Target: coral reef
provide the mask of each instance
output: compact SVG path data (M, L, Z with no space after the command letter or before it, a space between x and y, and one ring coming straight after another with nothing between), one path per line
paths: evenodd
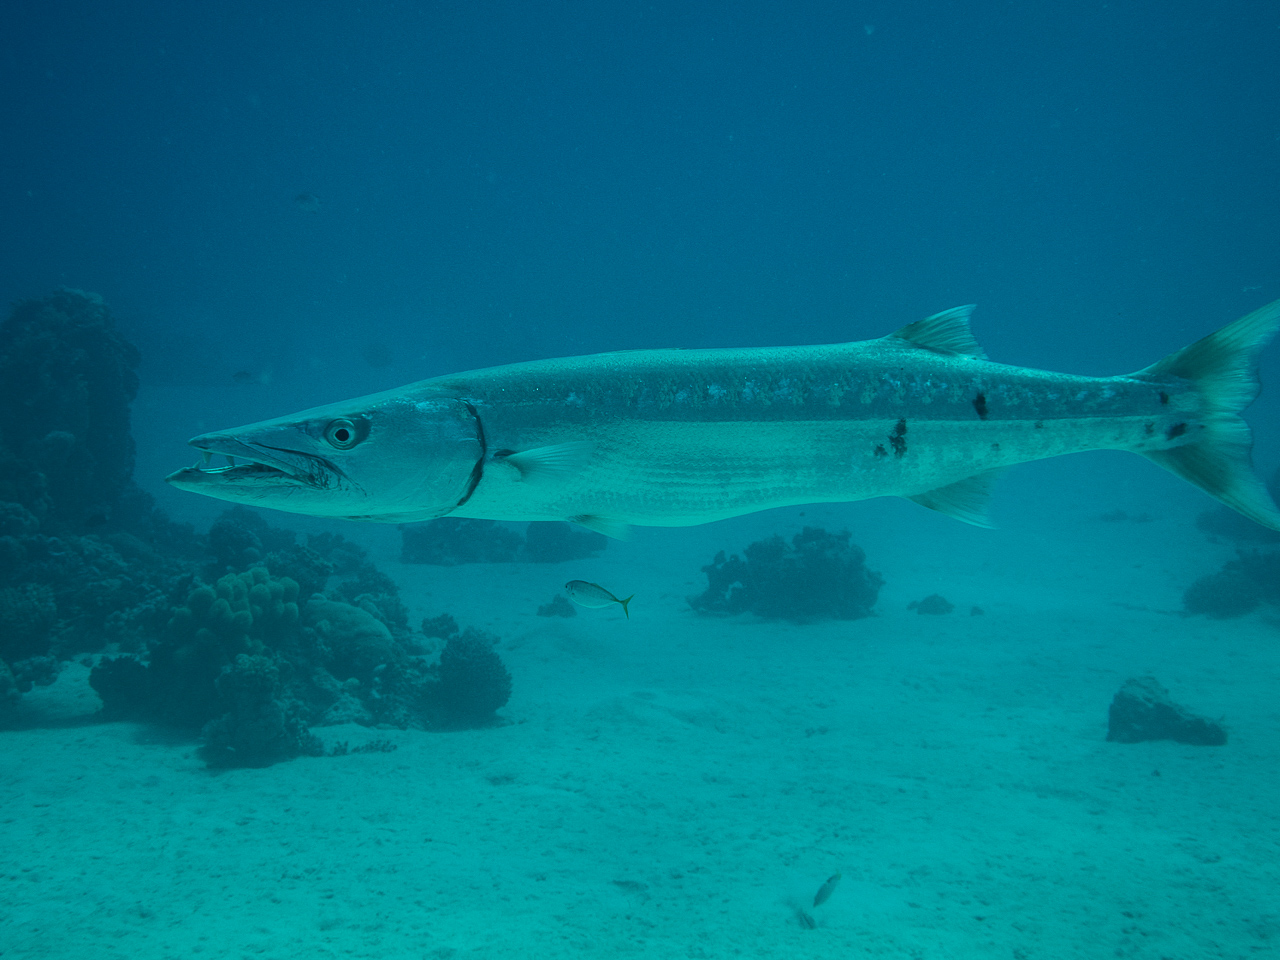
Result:
M566 522L531 522L526 529L524 548L521 558L527 562L540 563L557 563L594 557L606 549L609 540L604 535L590 530L578 529Z
M1280 604L1280 551L1260 550L1241 551L1237 558L1226 562L1220 570L1200 578L1191 584L1183 594L1184 608L1188 614L1199 614L1221 619L1243 616L1263 603Z
M420 524L401 525L400 529L402 536L401 562L449 566L471 563L515 562L523 545L522 538L508 527L493 521L464 519L447 517Z
M17 587L0 588L0 659L11 662L42 654L48 650L51 631L56 620L57 612L53 588L44 583L27 583Z
M221 576L213 586L196 583L173 611L160 636L142 654L103 658L91 671L90 682L104 702L104 716L117 719L138 719L204 731L207 758L212 765L260 765L316 752L307 725L350 722L433 729L489 725L510 694L510 676L492 648L498 638L471 629L461 630L449 615L424 622L424 634L447 639L438 665L417 651L369 609L315 593L300 607L298 584L289 577L273 577L266 566Z
M573 617L577 615L576 609L563 594L556 594L548 604L540 605L537 610L537 615L543 617Z
M394 661L400 652L388 627L367 610L339 601L333 601L314 596L306 604L306 621L311 630L312 644L320 663L334 679L343 682L354 679L362 686L372 683L376 669Z
M131 436L129 406L139 387L135 371L140 359L137 349L118 333L109 309L99 296L64 288L44 298L19 301L0 327L0 501L19 503L53 532L79 531L110 516L120 497L131 484L135 444Z
M932 594L920 600L908 603L908 610L914 609L917 614L930 615L943 615L950 614L954 609L954 605L938 594Z
M456 729L491 725L497 721L496 711L508 702L511 692L511 677L494 648L498 638L472 628L448 636L439 664L439 685L436 693L439 726L449 729Z
M290 579L272 579L266 568L257 567L243 573L223 575L214 586L196 585L181 604L175 606L162 632L144 653L148 663L141 670L127 663L135 658L105 659L92 670L90 682L99 693L109 716L130 717L189 727L201 727L225 711L217 686L220 675L243 654L258 655L297 646L298 623L297 584Z
M324 753L322 743L310 731L300 715L299 703L281 698L279 666L271 657L240 654L233 665L222 671L216 682L218 695L227 712L204 726L202 755L210 766L233 767L260 767L301 755L319 756Z
M132 482L133 457L129 405L137 391L137 350L118 333L106 304L96 295L63 289L43 299L20 301L0 327L0 657L6 698L56 676L46 665L115 641L125 650L136 647L185 570L183 559L192 556L193 530L170 522Z
M1171 700L1167 690L1152 676L1128 679L1112 700L1109 711L1108 741L1132 743L1154 740L1172 740L1183 744L1218 746L1227 744L1227 734L1222 725L1195 715Z
M865 553L851 542L848 530L835 535L820 528L806 527L788 544L780 535L750 544L743 552L745 559L719 552L710 565L701 569L708 576L709 587L701 595L689 598L689 603L698 613L728 615L749 612L768 619L784 619L801 623L827 619L856 619L869 616L884 582L880 575L865 568Z
M447 517L418 524L402 525L402 562L450 566L471 563L525 562L536 563L556 563L596 556L607 547L608 539L600 533L575 529L571 524L559 521L528 523L523 537L508 525L488 520L473 520Z
M303 599L325 592L365 610L384 623L398 638L409 636L408 613L400 599L397 586L369 560L364 549L337 534L327 533L308 536L306 546L298 544L294 531L272 527L255 511L238 506L225 511L211 527L208 539L211 560L204 570L204 578L211 581L229 571L241 570L256 564L264 564L281 576L294 580Z
M102 699L104 717L168 724L203 733L205 758L213 765L260 765L320 751L308 725L341 722L433 728L489 723L509 694L510 678L491 647L495 638L443 621L444 662L427 655L424 637L414 635L395 583L374 565L361 547L333 533L300 537L244 507L229 508L204 535L171 520L131 480L133 457L129 405L137 390L137 351L118 332L104 302L92 294L63 289L46 298L20 302L0 327L0 706L10 705L34 685L54 682L62 663L76 654L109 651L91 670L89 681ZM535 539L535 550L550 557L593 542L566 528ZM517 553L527 550L526 538L508 532Z
M226 573L245 569L268 559L268 555L290 550L295 546L296 535L291 531L271 527L259 512L240 506L235 506L223 512L210 527L207 536L207 551L211 559L204 572L205 578L212 581Z

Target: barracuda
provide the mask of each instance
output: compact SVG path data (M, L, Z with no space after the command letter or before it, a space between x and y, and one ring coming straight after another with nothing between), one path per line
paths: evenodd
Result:
M836 345L743 349L633 351L522 363L431 379L391 391L194 438L206 462L167 477L177 487L230 501L303 514L392 523L451 516L500 520L571 520L617 537L630 525L689 526L779 506L897 496L982 526L990 480L1009 465L1092 449L1123 449L1143 455L1259 523L1280 530L1280 514L1250 465L1251 434L1240 413L1258 395L1257 354L1280 326L1279 300L1141 371L1119 377L1081 377L989 362L969 330L970 306L945 311L876 340ZM214 453L229 457L227 466L210 466Z

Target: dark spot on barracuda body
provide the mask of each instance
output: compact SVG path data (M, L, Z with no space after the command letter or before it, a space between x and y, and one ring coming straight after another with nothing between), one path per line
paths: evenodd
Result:
M874 451L874 455L877 457L882 457L887 456L887 452L884 446L880 444L877 444Z
M1034 429L1044 429L1044 421L1036 421L1034 424Z
M1167 392L1161 391L1159 394L1160 403L1163 405L1167 405L1169 402L1169 396Z
M897 423L893 432L889 437L889 441L894 451L894 456L900 458L905 455L907 448L905 437L907 432L907 424L905 419L900 419Z
M991 450L994 452L998 452L1001 448L1000 444L997 442L991 444Z
M973 401L974 408L981 420L985 421L988 417L988 408L985 394L980 392Z
M1149 437L1154 435L1155 430L1154 423L1150 422L1146 422L1144 426L1145 435Z
M1166 439L1172 440L1182 435L1186 432L1187 426L1186 422L1180 422L1169 427L1166 433Z

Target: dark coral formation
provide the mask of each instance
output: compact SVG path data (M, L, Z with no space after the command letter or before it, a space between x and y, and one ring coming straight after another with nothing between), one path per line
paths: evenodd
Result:
M1219 571L1199 578L1186 589L1183 599L1186 612L1221 619L1243 616L1264 603L1280 605L1280 551L1258 549L1249 551L1241 551L1236 558L1225 563Z
M109 310L98 296L62 289L44 299L21 301L0 327L0 700L11 701L34 684L53 682L57 662L111 642L133 649L140 635L163 623L167 598L191 554L192 530L169 521L131 481L134 452L128 407L137 390L137 351L117 332Z
M1156 740L1170 740L1184 744L1218 746L1227 744L1227 733L1222 725L1198 716L1172 701L1167 691L1153 676L1128 679L1114 697L1109 710L1108 741L1131 743Z
M535 563L557 563L594 557L606 549L609 540L604 535L590 530L580 529L566 522L532 522L527 525L522 560Z
M202 752L210 766L233 767L260 767L301 755L321 755L324 751L320 740L311 733L302 717L299 702L280 698L280 670L275 660L265 656L240 654L233 665L221 672L216 682L219 698L228 709L226 713L206 725L204 729L205 745Z
M301 597L306 598L320 591L365 610L384 623L400 638L410 634L407 611L399 598L397 586L369 560L365 550L340 535L329 533L308 535L306 546L298 544L295 532L270 526L257 511L237 506L225 511L210 528L207 545L213 560L202 571L205 579L211 582L226 573L261 564L296 583Z
M1224 507L1201 514L1196 525L1213 540L1233 542L1238 545L1238 557L1225 563L1219 571L1202 577L1190 585L1184 593L1184 606L1187 613L1205 615L1216 618L1230 618L1247 614L1263 603L1280 605L1280 550L1275 546L1280 540L1280 532L1270 530ZM1280 469L1276 469L1267 485L1273 500L1280 500Z
M607 538L595 532L577 529L565 522L534 522L528 524L523 536L509 525L487 520L476 520L447 517L418 524L402 525L402 562L450 566L471 563L494 563L511 562L556 563L596 556L607 547Z
M494 648L499 638L471 628L448 637L440 659L438 697L439 723L446 728L466 728L490 725L497 721L496 711L508 702L511 692L511 677Z
M865 568L865 553L851 542L848 530L835 535L820 528L806 527L788 543L779 535L750 544L744 551L744 559L719 552L710 565L702 568L710 584L705 592L688 600L699 613L729 615L750 611L764 618L789 620L802 623L826 619L854 620L870 615L884 581L879 574Z
M90 672L107 717L168 724L203 733L205 757L214 765L261 765L320 750L308 725L341 722L434 728L491 723L510 691L510 678L492 648L496 638L441 622L448 643L439 663L412 632L395 583L369 560L364 550L337 534L311 535L302 543L293 531L273 527L257 512L238 507L223 513L205 536L169 520L132 481L133 443L129 430L129 404L137 390L137 352L116 330L106 305L94 295L64 290L44 299L20 302L0 329L0 707L12 703L35 684L53 683L61 663L74 655L112 649Z
M89 523L108 518L132 480L134 444L130 431L130 406L139 386L135 371L140 359L137 349L118 333L109 310L100 297L64 288L45 298L20 301L0 327L0 457L0 501L21 504L53 532L80 531Z
M954 605L939 594L932 594L919 601L914 601L908 604L908 609L914 609L917 614L928 615L943 615L950 614L954 609Z
M401 525L402 543L401 562L447 566L475 563L516 562L522 545L522 538L508 526L491 521L447 517L419 524Z
M569 618L577 615L577 610L563 594L556 594L548 604L540 605L537 609L537 615L541 617L556 617Z
M424 634L449 639L438 663L422 652L406 625L395 585L371 565L363 551L338 536L311 537L306 548L240 509L227 511L217 522L224 530L213 550L235 543L238 558L299 563L313 591L304 599L298 582L264 564L225 574L209 585L191 577L186 595L171 605L165 625L133 654L103 659L91 672L90 681L102 699L106 716L149 721L203 731L209 763L220 765L259 765L317 751L307 726L342 723L438 729L490 724L509 694L510 679L492 647L496 639L469 629L463 632L449 615L424 623ZM217 570L226 557L216 555L206 570ZM498 699L493 692L503 681L506 692ZM262 544L278 548L263 554Z

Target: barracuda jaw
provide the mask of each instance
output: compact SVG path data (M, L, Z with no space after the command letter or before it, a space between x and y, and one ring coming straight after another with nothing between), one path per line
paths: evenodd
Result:
M321 457L301 451L252 444L228 435L211 434L195 438L189 442L200 450L202 458L190 467L176 472L166 479L177 486L185 488L201 488L201 492L209 492L212 487L240 488L247 491L254 488L328 489L340 482L342 474L332 463ZM226 465L213 466L215 454L226 458Z
M193 471L209 477L235 477L240 478L277 476L304 482L303 479L272 465L255 461L237 462L237 458L226 454L227 464L223 466L210 466L212 455L206 454L200 462L187 469L188 472Z
M235 457L230 455L225 455L227 462L227 466L217 467L210 467L213 455L210 451L203 451L201 460L192 466L190 469L209 474L217 474L224 473L237 466L237 461Z

